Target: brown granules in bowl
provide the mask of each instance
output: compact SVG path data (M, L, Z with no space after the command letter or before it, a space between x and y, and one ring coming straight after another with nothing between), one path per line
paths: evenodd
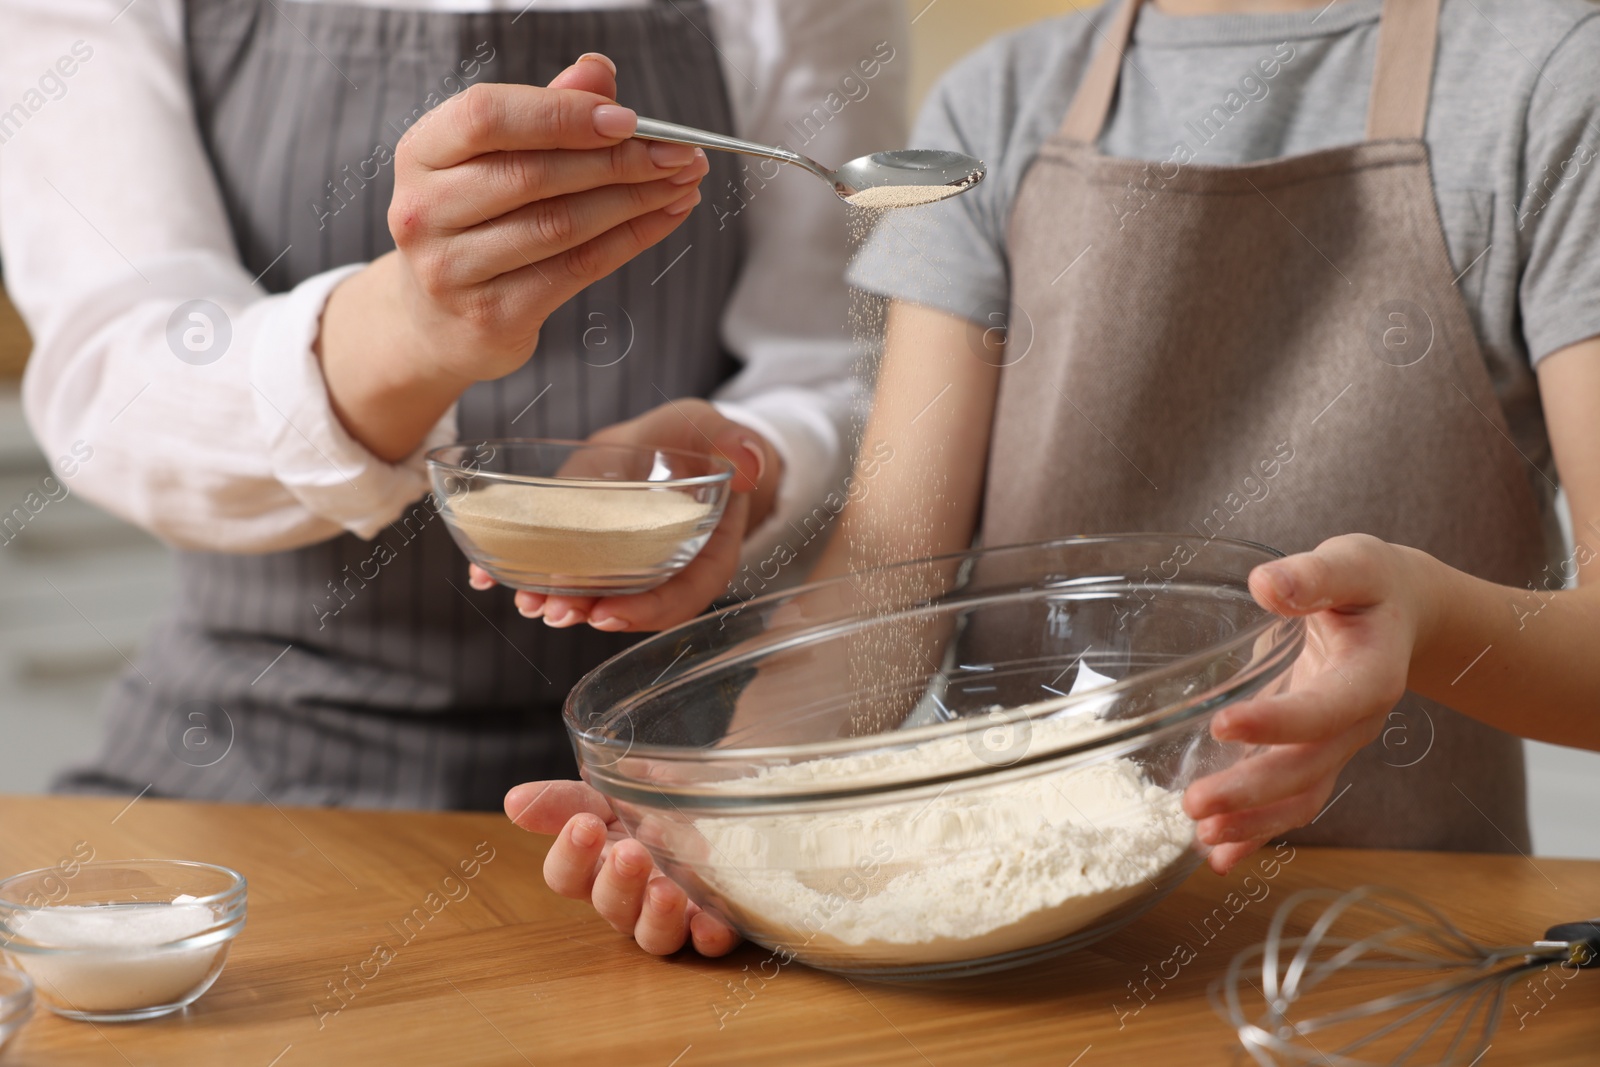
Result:
M682 543L694 537L713 507L680 490L610 489L572 486L490 483L450 501L452 523L477 547L479 554L519 570L578 578L599 578L651 569L666 560Z

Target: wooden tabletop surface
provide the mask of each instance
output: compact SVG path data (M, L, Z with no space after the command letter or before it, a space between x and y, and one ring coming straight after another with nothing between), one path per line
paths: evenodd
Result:
M1295 888L1382 883L1425 894L1479 939L1510 944L1538 937L1551 923L1600 913L1600 863L1507 857L1299 849L1263 854L1224 880L1203 870L1139 922L1088 950L1034 967L962 982L896 986L841 979L792 964L778 969L765 951L748 947L726 960L648 958L579 904L553 897L539 878L546 843L491 815L380 813L73 798L0 798L0 874L48 866L91 848L96 859L167 857L219 863L243 871L249 880L249 921L215 987L185 1013L143 1023L89 1025L39 1011L4 1055L4 1067L73 1067L77 1065L295 1067L317 1064L437 1065L622 1064L649 1067L810 1064L938 1065L1014 1063L1088 1067L1111 1064L1239 1065L1248 1061L1207 1002L1206 989L1238 950L1261 939L1276 904ZM1514 985L1510 1013L1481 1065L1600 1063L1600 971L1587 971L1539 996ZM1155 992L1136 1000L1129 988L1172 957L1181 940L1195 955ZM379 942L393 950L382 966L371 962ZM1232 889L1238 911L1217 910ZM415 908L428 918L398 929Z

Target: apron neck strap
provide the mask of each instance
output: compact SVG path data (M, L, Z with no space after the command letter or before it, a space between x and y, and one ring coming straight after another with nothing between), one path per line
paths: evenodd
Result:
M1367 129L1367 140L1403 139L1420 140L1425 132L1436 54L1441 0L1384 0L1369 107Z
M1440 0L1384 0L1367 124L1367 139L1420 139L1425 129L1436 49ZM1101 41L1068 110L1059 134L1067 139L1093 145L1098 140L1117 89L1124 57L1143 0L1124 0L1108 26L1100 33Z

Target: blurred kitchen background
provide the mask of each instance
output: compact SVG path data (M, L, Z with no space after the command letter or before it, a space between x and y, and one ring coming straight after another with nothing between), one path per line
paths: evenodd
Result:
M98 739L100 695L112 678L138 650L147 628L167 602L172 571L165 550L150 537L108 516L74 496L53 505L14 540L0 547L0 793L40 791L59 768L93 747ZM1600 809L1600 755L1530 743L1530 779L1536 851L1539 855L1600 858L1600 831L1591 814ZM913 100L917 102L947 65L1000 30L1084 4L1063 0L908 0L913 32ZM37 487L49 468L24 423L18 390L30 343L22 324L0 293L0 500L6 509Z

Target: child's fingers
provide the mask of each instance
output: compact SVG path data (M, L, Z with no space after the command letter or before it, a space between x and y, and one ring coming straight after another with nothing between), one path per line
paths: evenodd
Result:
M507 794L504 803L505 814L519 827L534 833L553 835L560 833L574 816L586 813L596 817L608 827L616 818L609 804L601 794L586 783L579 781L560 780L526 783L513 787Z
M1272 839L1270 836L1254 841L1222 844L1214 848L1208 858L1208 864L1218 875L1225 875L1240 861L1247 857Z
M1195 782L1184 792L1183 805L1189 817L1198 821L1214 816L1232 814L1270 806L1302 793L1332 779L1364 741L1352 731L1337 742L1308 745L1277 746L1250 757L1223 771Z
M687 896L681 888L664 876L651 878L646 890L644 907L633 930L634 939L643 950L655 955L670 955L682 947L687 937Z
M1287 615L1300 615L1323 610L1369 607L1381 601L1389 592L1386 576L1389 546L1377 538L1366 535L1346 535L1325 541L1314 551L1300 554L1257 567L1250 576L1249 587L1258 602L1270 610Z
M1244 701L1217 712L1210 730L1217 740L1256 744L1283 745L1329 741L1373 716L1387 714L1403 696L1405 688L1404 668L1387 649L1369 649L1341 657L1339 669L1327 671L1299 683L1298 687L1286 693Z
M1199 822L1196 834L1202 842L1219 847L1227 847L1266 840L1307 824L1316 817L1328 800L1336 781L1333 775L1313 788L1264 807L1209 817Z
M596 815L582 814L573 817L557 837L546 858L543 873L548 886L558 894L570 899L585 900L590 899L606 842L605 824Z
M741 939L733 929L715 917L691 904L688 920L688 928L696 951L705 957L719 957L727 954L737 947Z
M650 880L653 864L647 850L630 838L616 843L594 880L590 899L597 913L622 934L632 934L639 919L647 884Z

